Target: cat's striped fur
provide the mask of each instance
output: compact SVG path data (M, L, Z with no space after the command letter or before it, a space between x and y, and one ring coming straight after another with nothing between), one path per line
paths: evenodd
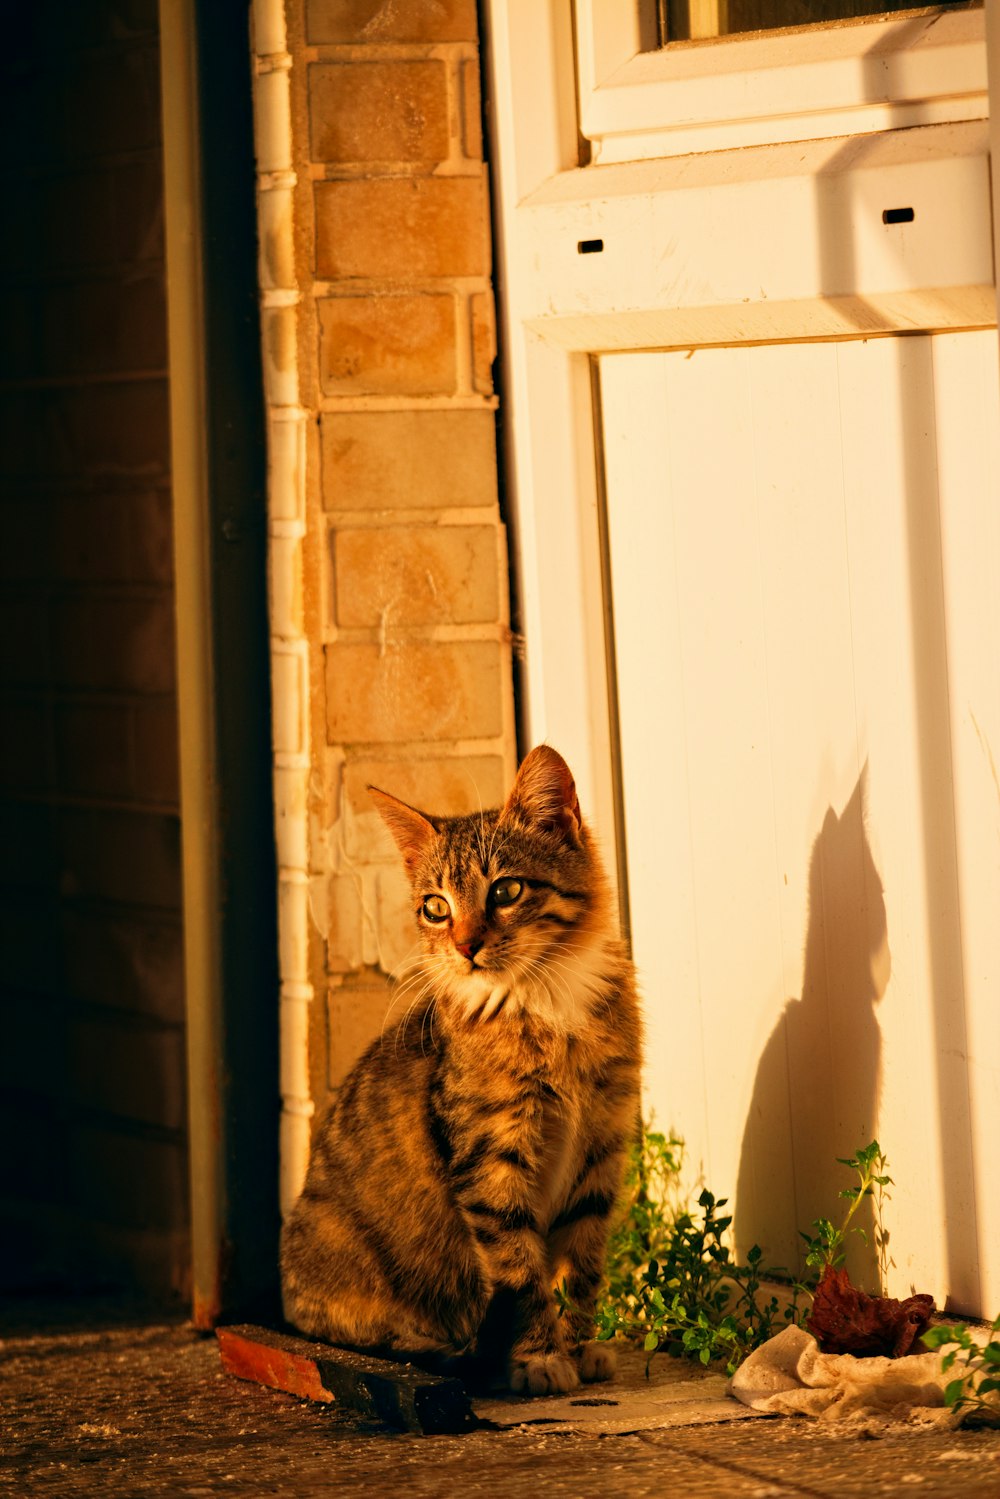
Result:
M451 819L425 816L382 792L371 791L408 866L422 946L416 1004L360 1059L316 1134L305 1188L282 1233L282 1276L286 1317L306 1333L395 1354L469 1354L505 1358L511 1388L539 1393L573 1388L582 1380L610 1378L614 1362L608 1346L592 1342L592 1312L628 1143L637 1121L640 1025L632 968L619 941L608 884L579 809L571 773L557 752L543 745L528 754L504 809ZM576 1314L558 1318L551 1289L565 1279Z

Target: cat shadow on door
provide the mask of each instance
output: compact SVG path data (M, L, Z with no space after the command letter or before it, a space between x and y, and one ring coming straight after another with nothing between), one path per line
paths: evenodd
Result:
M891 967L883 886L874 862L865 827L866 764L841 814L829 807L812 849L809 868L808 913L801 996L789 999L760 1057L744 1130L734 1211L734 1232L740 1260L754 1243L762 1246L765 1264L801 1272L805 1245L797 1230L812 1230L813 1220L823 1217L840 1222L846 1204L838 1199L841 1190L856 1184L856 1176L837 1160L851 1157L877 1134L882 1041L875 1010L887 987ZM852 1234L846 1265L856 1283L871 1289L876 1279L873 1203L868 1199L852 1220L868 1235L868 1245Z

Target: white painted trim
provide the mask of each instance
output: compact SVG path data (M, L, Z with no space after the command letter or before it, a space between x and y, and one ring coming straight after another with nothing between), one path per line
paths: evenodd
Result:
M578 0L577 33L581 133L593 143L593 160L607 162L843 135L986 117L987 83L983 11L932 12L722 38L709 42L677 43L654 52L640 53L635 7L616 0Z
M310 768L308 641L303 622L301 547L305 531L306 413L299 403L297 344L298 285L274 285L269 267L294 265L293 191L295 183L288 54L283 0L254 0L252 14L258 216L266 221L273 248L269 261L261 261L261 300L268 449L268 547L275 821L278 866L279 1068L281 1095L279 1193L282 1213L287 1212L300 1192L308 1163L312 1102L308 1073L309 1011L316 998L309 976L309 851L308 796ZM274 359L267 329L281 322L281 364Z
M1000 6L996 0L989 0L986 10L986 36L990 105L989 113L994 257L994 279L997 301L997 317L1000 324Z
M978 121L905 131L569 171L549 180L510 213L511 294L517 297L519 317L532 331L572 352L828 337L990 325L995 317L987 125ZM912 210L913 222L886 224L885 210ZM580 253L586 244L603 246L597 253Z
M524 326L522 252L531 253L513 222L519 201L557 174L577 165L577 149L571 6L566 0L527 6L506 0L490 0L486 42L495 98L494 129L495 230L501 253L505 430L508 438L506 495L512 547L518 559L518 591L526 645L521 684L522 731L527 744L548 740L568 756L576 777L582 807L605 845L610 869L615 867L614 816L604 642L600 606L600 563L592 402L587 359L571 357ZM515 71L519 82L516 105L510 87Z
M570 756L598 829L612 848L614 833L606 664L592 591L599 548L596 508L593 414L584 372L589 351L985 326L995 319L988 209L986 126L972 123L620 165L579 167L570 0L523 5L514 0L489 0L487 37L494 112L495 223L500 247L507 480L525 644L522 708L526 739L548 738ZM616 2L603 8L616 87L622 64L613 53L637 42L624 19L631 8ZM914 225L883 227L881 209L914 204ZM580 255L576 245L591 237L605 240L601 254ZM838 218L854 230L837 251L834 228ZM843 50L846 29L814 34ZM963 245L956 247L952 224L963 223Z

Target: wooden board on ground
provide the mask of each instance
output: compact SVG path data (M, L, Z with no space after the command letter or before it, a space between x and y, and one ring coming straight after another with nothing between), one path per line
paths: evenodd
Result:
M223 1369L229 1374L322 1403L331 1403L404 1430L423 1434L458 1433L474 1429L477 1423L461 1381L427 1373L409 1364L399 1364L262 1327L244 1324L216 1329Z

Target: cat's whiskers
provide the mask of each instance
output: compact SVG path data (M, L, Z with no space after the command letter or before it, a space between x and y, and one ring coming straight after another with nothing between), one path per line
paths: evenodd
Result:
M595 943L594 964L589 972L584 962L585 951L577 951L572 962L550 950L525 959L525 975L536 997L537 1004L548 1011L552 1020L562 1028L568 1025L571 1030L584 1023L594 1004L602 1005L611 1019L613 1012L605 992L611 980L601 972L603 965L598 960L606 951L605 943Z
M393 1052L394 1058L398 1059L400 1039L405 1039L406 1029L411 1015L423 1002L430 998L431 1006L425 1005L423 1013L434 1004L433 974L426 970L421 974L417 974L405 987L413 990L413 996L409 1001L400 1020L393 1031L394 1043ZM424 1026L421 1021L421 1034Z
M407 976L401 978L397 977L393 987L391 999L383 1018L380 1030L380 1041L384 1040L385 1032L393 1012L410 994L414 994L413 1004L419 1000L421 988L430 989L430 977L426 969L426 954L419 954L412 959L406 959L397 971L397 975L401 972ZM411 1005L407 1004L407 1014Z
M463 767L467 776L473 787L479 807L479 823L478 836L480 857L483 863L484 873L487 865L485 843L485 815L478 782L467 767Z

